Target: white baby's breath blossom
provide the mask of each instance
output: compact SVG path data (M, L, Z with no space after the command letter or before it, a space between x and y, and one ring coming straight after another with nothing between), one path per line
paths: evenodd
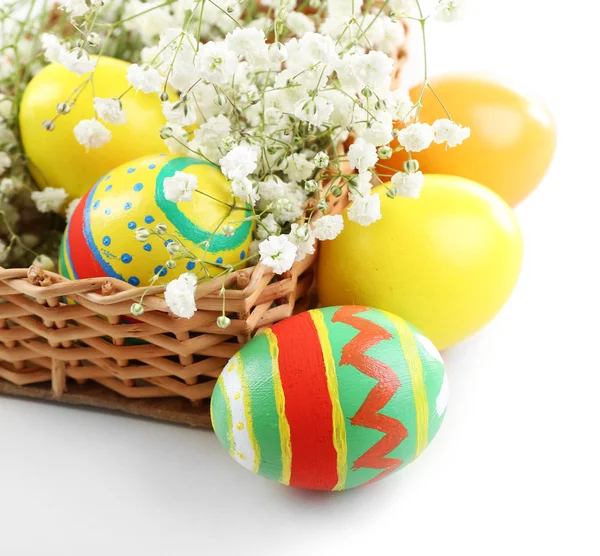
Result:
M352 202L358 198L365 197L369 196L372 186L371 182L372 178L372 174L369 170L358 175L353 177L349 184L349 198Z
M271 212L266 217L261 220L258 225L256 235L259 240L263 240L267 239L270 235L279 235L281 228Z
M173 176L165 178L163 183L165 198L170 201L177 203L184 202L192 202L193 194L197 188L198 184L198 179L196 175L187 173L182 171L176 171Z
M56 62L59 60L59 56L63 48L59 38L55 35L50 33L43 33L40 38L44 52L44 56L47 62Z
M313 174L315 167L314 162L310 161L304 153L294 153L288 157L286 162L285 171L290 180L294 182L300 182L309 179Z
M429 147L434 139L434 132L432 128L429 124L417 122L410 125L400 131L398 135L398 142L404 147L407 152L420 152Z
M196 113L193 104L191 103L181 101L171 102L162 102L162 110L164 115L168 122L174 124L182 126L186 126L194 124L196 121Z
M273 201L284 196L286 192L286 185L281 178L273 174L271 174L262 181L258 183L258 191L260 198L268 202Z
M378 160L376 147L368 142L364 139L359 137L350 147L348 151L348 160L352 169L356 169L360 173L365 172L376 164Z
M65 217L67 221L68 222L69 222L78 204L81 199L77 198L70 201L65 211Z
M87 13L90 9L85 0L60 0L60 7L72 17L78 17L83 15Z
M198 64L202 77L210 83L218 85L224 85L229 83L236 72L238 65L238 57L234 51L230 50L225 42L216 43L212 41L205 44L201 45L198 55Z
M170 282L167 286L164 293L165 301L171 312L176 316L188 319L192 318L197 309L194 295L197 283L197 278L194 274L188 273L184 273L178 278Z
M127 117L122 107L121 103L118 99L110 98L104 98L94 97L94 108L97 113L99 118L112 125L121 125L127 123Z
M295 260L297 262L304 260L309 255L314 254L315 250L315 237L308 224L304 224L300 225L294 222L291 227L290 233L288 235L290 241L297 246L297 250Z
M256 28L249 27L247 28L237 28L226 37L226 44L229 49L239 56L242 57L254 66L261 68L268 60L269 53L264 32Z
M12 160L8 154L4 152L0 152L0 175L2 174L8 169L12 166Z
M464 9L464 0L440 0L435 9L435 18L444 22L452 22L457 20L463 15Z
M6 242L4 240L0 239L0 264L4 263L8 257L9 253L8 246Z
M170 152L177 154L189 155L189 152L187 144L189 132L183 127L175 124L168 124L162 128L161 133L165 143Z
M127 80L135 89L141 91L146 94L155 93L159 92L163 86L163 78L156 69L147 65L143 67L136 64L131 64L127 69Z
M377 146L386 145L391 142L393 138L392 134L393 124L392 116L387 111L380 110L375 113L375 118L369 123L361 134L361 137L371 144Z
M40 254L34 259L33 264L39 265L45 270L49 271L53 271L55 267L54 261L48 256L44 254Z
M74 134L78 142L88 150L91 148L99 148L111 140L112 136L111 132L103 125L99 121L95 119L82 120L77 123L73 129Z
M325 215L315 221L313 233L316 238L322 241L335 239L342 231L344 224L342 215Z
M35 191L31 193L31 197L39 211L43 213L54 212L59 212L68 196L67 192L62 188L56 188L48 187L40 191Z
M462 126L449 119L438 119L432 126L435 136L434 141L437 145L446 142L447 146L451 148L461 145L464 140L470 137L471 132L470 128Z
M235 179L233 179L231 183L231 188L233 195L242 201L251 205L254 206L259 199L259 195L256 187L252 181L246 177Z
M296 37L301 38L307 33L311 32L315 32L316 29L314 21L305 14L298 11L290 11L285 18L284 23L288 28Z
M5 177L0 180L0 195L5 198L9 198L13 196L17 193L22 190L23 186L23 182L17 178L9 177Z
M271 236L267 239L261 242L259 246L260 261L265 265L272 269L275 274L282 274L291 269L297 255L298 247L291 241L287 235L281 235L279 236Z
M380 207L380 200L379 195L375 194L369 196L357 198L350 206L347 213L350 220L359 224L362 226L368 226L382 218Z
M421 171L411 173L399 172L392 176L392 183L396 194L401 197L414 198L418 198L424 183L424 176Z
M297 118L310 124L316 126L320 126L326 123L334 110L333 104L325 98L317 95L315 98L308 98L300 100L296 105L294 113Z
M222 171L229 180L242 180L255 171L257 167L258 156L255 150L245 145L241 145L234 148L228 153L220 159L219 163Z
M86 52L78 49L72 51L68 51L63 49L58 52L58 61L70 71L76 73L81 76L86 74L94 70L96 66L96 60L91 60Z

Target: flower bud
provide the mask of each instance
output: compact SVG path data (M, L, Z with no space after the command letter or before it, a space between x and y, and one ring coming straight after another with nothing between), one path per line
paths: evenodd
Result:
M396 196L396 192L393 190L395 189L388 189L386 192L386 196L391 199L394 199Z
M99 45L100 43L100 39L101 39L99 34L94 32L90 32L87 38L87 42L91 47L95 47Z
M297 227L294 233L298 240L303 241L307 241L310 237L310 230L308 226L309 225L302 225Z
M173 129L169 126L163 126L160 131L160 135L161 139L165 140L171 138L173 134Z
M47 131L53 131L55 127L55 125L53 121L51 120L44 120L42 123L42 127Z
M324 199L320 199L317 205L317 209L322 212L326 212L328 208L328 204L326 200Z
M309 180L305 181L304 186L305 190L312 193L317 191L321 189L318 183L314 180Z
M323 0L310 0L309 2L309 6L313 9L317 9L320 8L322 1Z
M332 186L331 192L334 197L339 198L342 194L342 188L338 186L334 186L333 188Z
M400 132L400 130L395 128L392 131L392 136L394 137L398 137L398 136Z
M227 98L222 94L218 94L215 98L214 101L217 106L224 106L227 102Z
M130 312L135 316L141 316L144 312L144 308L142 304L138 303L133 303L130 308Z
M171 269L170 270L174 269L177 265L177 264L174 260L170 259L171 260L166 261L165 265L167 269ZM171 243L170 245L172 245Z
M167 102L169 99L169 95L167 91L164 91L160 93L160 100L163 102Z
M231 136L225 136L221 141L222 146L225 150L229 151L236 146L236 142L234 138Z
M51 258L46 255L43 254L38 256L34 259L33 264L37 264L41 266L44 270L52 271L55 267L55 263L54 262Z
M410 159L404 162L404 169L406 173L414 173L418 171L419 169L419 164L417 160L413 159Z
M224 236L228 237L232 237L235 233L235 229L233 225L228 224L224 226L223 225L222 231Z
M315 157L313 161L316 167L320 168L321 169L326 168L329 163L329 157L325 152L321 151L315 155Z
M151 232L147 229L143 227L139 227L136 229L135 236L136 240L142 242L146 241L149 237Z
M178 253L180 249L180 244L175 242L169 242L167 245L167 250L170 255L174 255Z
M160 223L155 226L155 232L159 234L163 234L167 232L167 225L163 223Z
M56 110L58 114L63 114L61 115L67 114L70 112L71 108L69 104L65 102L64 102L57 104Z
M218 317L216 322L218 327L224 329L229 327L231 323L231 321L226 315L222 315Z
M362 89L361 93L365 98L369 98L373 95L373 91L367 86L366 86Z
M393 153L393 151L391 147L387 146L383 146L379 148L377 152L379 159L388 159L392 157Z

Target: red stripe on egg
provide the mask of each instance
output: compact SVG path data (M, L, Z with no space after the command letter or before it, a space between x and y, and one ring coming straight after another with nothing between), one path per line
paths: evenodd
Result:
M333 441L333 413L319 337L313 321L308 312L274 325L271 329L277 338L279 349L279 369L281 382L285 397L285 412L289 424L292 449L290 486L319 490L333 490L338 481L337 464L337 454Z

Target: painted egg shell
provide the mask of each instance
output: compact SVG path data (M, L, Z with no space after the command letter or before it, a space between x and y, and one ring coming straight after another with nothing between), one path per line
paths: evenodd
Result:
M211 410L213 426L220 441L236 461L256 473L284 484L314 490L345 490L380 479L401 468L418 457L438 431L444 416L448 395L448 387L442 359L433 344L403 319L383 311L356 306L344 306L319 309L299 314L275 325L246 344L229 362L220 376L212 397Z
M251 215L249 211L229 208L234 204L229 183L217 167L192 158L170 155L155 155L134 160L118 167L99 180L78 204L70 220L63 238L60 255L60 271L63 276L74 279L108 276L124 280L133 286L147 285L155 273L169 281L187 271L196 273L199 279L222 272L224 265L245 266L253 231L253 222L243 220ZM178 170L198 177L198 191L193 194L192 201L178 203L167 200L164 193L164 180L174 175ZM166 248L176 231L185 248L192 250L197 259L179 258L174 269L167 269L164 265L170 257ZM162 238L152 234L146 242L136 241L135 232L138 227L154 228L158 223L165 223L168 231ZM223 226L230 224L235 228L234 234L228 237L222 233Z

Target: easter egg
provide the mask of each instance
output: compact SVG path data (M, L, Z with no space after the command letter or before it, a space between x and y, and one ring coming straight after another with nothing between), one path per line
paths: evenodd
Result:
M433 144L427 149L414 155L424 173L456 175L473 180L494 190L511 206L515 206L528 196L539 184L547 171L554 155L556 144L556 130L554 120L546 107L533 96L501 80L475 74L467 75L457 74L430 79L432 87L456 122L471 129L471 137L455 148L446 148L445 144ZM438 119L447 118L445 111L430 89L426 89L419 121L432 124ZM393 173L402 169L407 156L403 150L394 154L391 160L381 161L378 171L383 181L388 181ZM421 91L421 85L411 90L411 98L416 101Z
M223 272L224 265L245 266L254 227L252 221L244 220L252 215L248 209L235 206L228 181L216 166L192 158L173 155L155 155L138 159L119 166L100 179L79 202L66 228L60 254L60 271L63 276L74 279L108 276L123 280L134 286L146 285L156 273L167 282L185 272L194 272L200 280ZM165 198L164 180L178 171L197 176L199 192L194 192L192 201L176 203ZM181 251L191 250L196 258L176 258L176 267L168 270L164 265L170 257L166 247L176 237L181 240ZM135 236L137 227L152 229L159 223L165 223L168 231L160 236L152 234L146 241L138 241ZM228 225L233 227L233 234L223 234L223 228Z
M381 199L382 219L366 228L344 218L344 230L335 240L322 242L318 267L318 293L322 305L359 304L380 308L401 316L416 326L441 350L466 338L491 320L508 299L517 281L522 261L522 240L519 225L510 207L495 193L469 180L453 176L427 175L420 199L389 198L383 185L373 190Z
M52 63L41 70L27 86L22 98L19 117L21 136L33 176L41 187L47 186L64 188L72 197L80 197L106 172L128 161L142 156L164 152L166 148L158 133L165 122L158 96L130 90L120 99L128 121L120 126L102 122L112 135L112 139L100 148L91 148L87 151L75 138L74 127L82 120L95 118L93 98L118 98L130 87L125 76L129 63L108 57L100 57L91 83L89 75L79 76L58 63ZM41 123L57 116L57 105L64 102L78 96L69 113L57 118L53 131L46 131Z
M219 440L234 459L249 470L286 485L315 490L345 490L378 480L403 467L418 457L437 433L445 414L448 396L448 386L442 358L430 341L404 320L384 311L358 306L345 306L312 310L279 322L250 341L229 362L218 379L211 401L212 423Z

